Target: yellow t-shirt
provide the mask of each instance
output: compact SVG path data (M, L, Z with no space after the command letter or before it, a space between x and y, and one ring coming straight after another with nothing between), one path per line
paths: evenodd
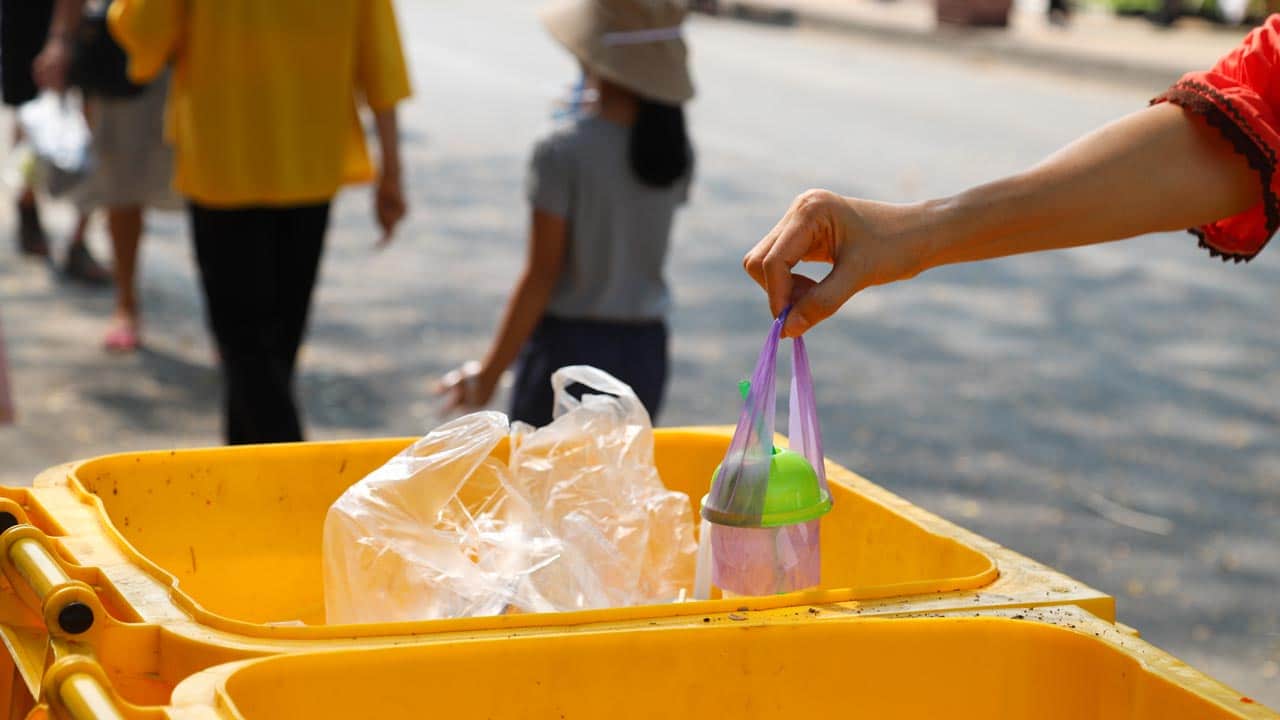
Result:
M113 0L109 18L111 31L130 56L129 75L138 82L154 78L171 61L174 68L166 116L166 134L176 152L175 187L195 202L214 207L305 204L330 199L342 184L369 181L374 175L356 106L361 98L374 111L389 109L411 93L391 0Z

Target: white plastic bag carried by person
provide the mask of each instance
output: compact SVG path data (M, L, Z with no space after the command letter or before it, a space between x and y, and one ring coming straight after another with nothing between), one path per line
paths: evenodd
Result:
M80 184L90 174L92 161L90 132L79 103L67 96L46 92L19 107L17 116L32 157L33 168L19 168L15 171L26 176L16 181L22 185L38 185L55 198L64 195ZM11 177L10 184L16 182Z
M326 618L329 623L390 622L522 612L547 612L671 602L692 587L696 549L695 531L689 497L664 488L653 461L653 433L648 415L630 387L594 367L572 366L554 373L555 421L543 428L511 426L500 412L477 412L442 425L349 489L331 507L325 522L323 551ZM504 461L500 445L509 441ZM584 388L580 400L571 391Z

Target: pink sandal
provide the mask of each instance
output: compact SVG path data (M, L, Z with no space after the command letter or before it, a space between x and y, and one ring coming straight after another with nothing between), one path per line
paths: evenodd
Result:
M121 323L111 328L104 337L103 344L105 350L112 353L131 353L137 351L141 346L141 339L136 329L129 324Z

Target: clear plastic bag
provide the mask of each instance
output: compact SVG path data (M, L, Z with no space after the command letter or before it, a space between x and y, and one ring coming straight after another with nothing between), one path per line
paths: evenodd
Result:
M510 486L508 470L490 455L508 433L507 418L499 412L483 412L460 418L436 429L347 490L330 509L325 522L323 544L326 620L331 623L383 622L500 614L513 605L542 610L537 598L527 595L526 577L560 558L562 545L541 527L534 512Z
M653 462L653 436L648 414L629 387L595 368L578 366L561 369L553 377L557 418L545 428L511 427L500 412L475 413L444 424L350 488L331 507L325 523L323 552L326 618L329 623L383 622L501 614L507 612L549 612L673 601L692 584L696 546L689 497L663 487ZM509 461L503 462L492 456L504 437L510 437ZM579 401L569 391L576 384L588 389Z
M653 435L648 414L630 387L601 370L584 366L570 366L553 374L556 419L546 427L521 435L510 456L512 478L534 508L538 508L550 532L564 542L566 564L579 570L577 589L585 598L558 597L558 608L612 607L675 601L681 589L691 589L697 545L690 501L687 494L666 490L653 462ZM570 391L575 383L588 389L578 401Z
M34 160L34 169L20 169L17 173L28 176L18 181L24 185L33 181L55 197L65 195L84 181L92 169L91 135L79 103L66 96L45 92L20 107L17 114L19 123L27 140Z

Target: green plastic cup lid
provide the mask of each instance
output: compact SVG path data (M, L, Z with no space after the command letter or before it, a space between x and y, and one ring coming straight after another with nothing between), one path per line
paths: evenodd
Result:
M762 513L758 527L776 527L804 523L821 517L831 510L832 504L830 493L822 488L815 470L804 456L792 450L774 447ZM717 466L716 475L721 471Z

